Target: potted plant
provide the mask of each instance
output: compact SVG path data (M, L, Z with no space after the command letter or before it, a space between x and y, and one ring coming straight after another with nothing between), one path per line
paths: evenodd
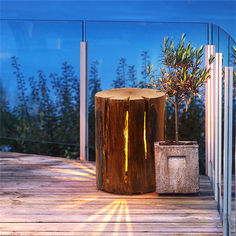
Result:
M156 181L156 189L158 193L194 193L199 191L199 175L198 152L198 146L197 142L179 141L179 131L178 127L179 109L184 103L186 106L186 111L191 101L191 99L196 96L200 96L201 87L206 83L210 76L209 70L202 66L203 49L202 45L199 49L195 49L192 45L191 42L185 43L186 35L183 34L177 46L174 45L174 41L169 38L164 38L164 42L162 50L162 62L164 67L160 68L161 77L157 80L156 79L153 70L153 66L148 65L147 70L151 79L150 84L155 87L164 92L169 102L175 106L175 141L171 141L155 142L155 149ZM214 59L211 55L209 63L213 62Z

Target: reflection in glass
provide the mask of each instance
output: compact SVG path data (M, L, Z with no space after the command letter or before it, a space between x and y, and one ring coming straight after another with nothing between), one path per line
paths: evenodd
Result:
M236 161L235 163L236 153L236 108L236 43L234 40L230 39L230 66L234 67L233 68L233 135L232 146L233 144L232 151L232 207L231 221L232 225L231 231L232 229L232 234L233 236L236 232L235 230L236 228L236 207L235 195L236 191L235 186L235 177L236 179L235 171L235 167Z
M162 65L162 50L164 37L172 37L177 45L182 34L186 33L186 43L190 41L194 47L198 48L203 45L207 44L207 24L193 24L157 23L113 22L94 22L88 21L86 29L86 39L88 43L89 81L89 136L90 158L95 160L94 127L94 110L92 109L94 100L93 95L95 91L106 90L113 88L126 87L138 87L140 88L149 87L150 80L147 70L147 64L154 65L154 72L157 79L160 73L159 69ZM182 112L180 119L180 139L197 140L200 145L200 165L201 173L204 173L205 157L204 151L205 145L205 130L204 132L205 113L203 95L201 99L197 98L193 101L189 108L187 113ZM174 110L173 106L167 103L166 109L167 113L166 117L168 125L166 128L166 139L174 139ZM98 86L95 85L95 80L96 82Z
M81 39L81 22L28 21L7 20L1 21L0 72L1 110L1 132L0 136L1 140L0 150L43 154L70 157L78 157L79 141L79 55L79 42Z

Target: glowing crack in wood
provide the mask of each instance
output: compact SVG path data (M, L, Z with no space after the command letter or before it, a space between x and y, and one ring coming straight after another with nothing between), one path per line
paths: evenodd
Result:
M147 148L146 133L146 112L144 112L144 138L143 136L144 140L144 147L145 155L145 159L147 159Z
M125 176L124 178L126 184L127 182L128 166L128 111L126 111L125 126L124 132L125 144Z

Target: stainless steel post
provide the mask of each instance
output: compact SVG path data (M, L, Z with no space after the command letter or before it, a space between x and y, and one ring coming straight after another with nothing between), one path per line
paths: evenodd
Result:
M80 42L80 160L89 160L88 143L88 92L88 65L87 67L88 61L88 57L87 53L88 43L86 42Z

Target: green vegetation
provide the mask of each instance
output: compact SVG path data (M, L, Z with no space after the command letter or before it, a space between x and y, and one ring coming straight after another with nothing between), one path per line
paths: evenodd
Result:
M88 110L89 116L89 148L90 146L89 152L89 156L90 160L95 160L95 94L100 91L101 91L101 81L99 75L98 68L99 64L98 61L93 61L91 64L89 74L89 98L90 98Z
M79 156L79 101L80 97L79 80L74 71L74 68L66 62L62 63L61 75L52 73L47 77L43 71L39 70L36 77L30 77L27 81L22 71L22 67L19 63L19 59L15 57L11 57L14 77L16 77L17 89L17 103L11 108L7 101L2 85L0 83L0 96L1 108L0 112L1 142L1 149L19 152L34 153L48 155L61 156L69 158L74 158Z
M23 73L23 68L20 64L18 58L14 57L11 59L14 76L17 84L17 97L18 103L13 106L7 101L5 92L0 82L0 125L1 129L0 138L0 150L7 150L19 152L32 153L47 155L60 156L68 158L78 158L79 154L79 124L80 94L79 79L75 72L74 68L66 62L62 63L60 74L53 73L47 74L40 69L35 77L26 78ZM179 138L182 140L197 140L200 145L200 166L203 173L204 169L204 150L205 136L204 138L205 116L204 103L202 98L194 97L188 107L187 113L182 103L179 107ZM150 58L147 51L143 51L140 55L141 69L138 75L136 65L128 65L126 58L121 58L118 62L116 73L116 77L112 85L114 87L150 87L150 79L156 76L156 72L152 69L149 73L146 68L151 64ZM90 158L95 161L95 143L94 130L95 132L94 96L98 91L102 90L98 61L92 61L89 67L89 102L88 106L89 118L89 134ZM167 102L166 107L166 129L165 131L166 139L173 140L175 136L174 128L175 126L175 110L172 103Z
M166 96L169 102L174 105L175 111L175 141L179 141L179 110L181 109L181 105L185 103L186 105L186 111L192 100L196 95L200 96L200 89L207 81L210 76L209 72L206 68L202 66L203 47L202 46L197 50L191 46L191 42L185 43L186 36L183 34L177 46L174 45L174 41L168 38L164 38L164 43L162 53L162 62L164 67L160 68L161 77L155 82L155 76L151 74L153 68L153 67L148 66L148 72L152 76L151 83L154 87L156 87L166 94ZM210 58L210 64L213 60L213 58Z

